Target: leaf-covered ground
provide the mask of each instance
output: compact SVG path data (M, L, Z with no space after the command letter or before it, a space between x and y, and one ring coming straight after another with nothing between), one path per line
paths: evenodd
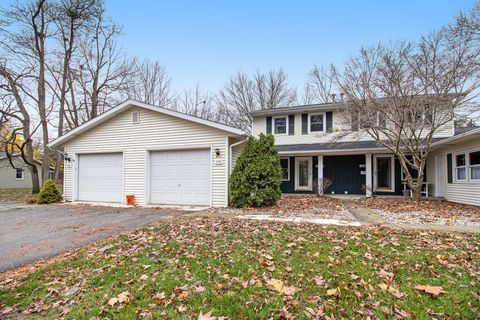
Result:
M210 319L214 316L235 319L334 319L369 318L476 319L480 313L480 238L476 235L405 231L374 227L347 228L241 220L232 218L183 218L169 221L84 249L71 256L44 266L34 272L23 275L19 274L0 280L0 317L100 319L131 319L137 317L146 317L168 319Z
M371 198L362 198L352 201L356 205L372 209L386 220L393 223L418 224L453 225L462 226L462 225L480 227L480 208L476 206L446 201L430 200L414 201L410 199L400 198L391 198L373 197Z
M30 203L34 202L36 198L34 194L33 196L30 189L0 189L0 202L7 201L12 201Z

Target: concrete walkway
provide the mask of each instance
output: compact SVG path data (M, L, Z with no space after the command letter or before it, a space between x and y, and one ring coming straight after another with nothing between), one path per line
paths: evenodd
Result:
M349 226L361 226L363 223L334 219L317 218L299 217L278 217L271 215L241 215L243 216L236 216L241 219L258 220L278 221L298 223L309 223L326 225Z

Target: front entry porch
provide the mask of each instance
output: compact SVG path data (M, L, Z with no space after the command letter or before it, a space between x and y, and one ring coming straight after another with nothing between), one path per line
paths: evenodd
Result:
M341 155L325 154L318 155L281 155L280 160L282 167L282 180L281 189L284 194L317 194L340 195L402 195L404 189L402 182L403 175L399 161L391 154L345 154Z

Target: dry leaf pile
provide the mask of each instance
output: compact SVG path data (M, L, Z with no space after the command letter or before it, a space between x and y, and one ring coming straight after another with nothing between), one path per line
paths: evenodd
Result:
M358 228L325 227L311 224L290 224L222 218L190 218L165 221L156 226L136 231L109 241L100 242L65 258L24 273L12 273L0 275L0 318L101 319L132 319L136 318L169 319L358 319L388 318L393 319L474 319L480 312L480 240L479 236L430 232L406 231L371 226Z
M424 224L477 226L480 227L480 207L469 205L445 201L427 200L416 202L409 199L397 198L385 198L374 197L353 200L356 205L373 209L385 219L390 222L397 223Z
M316 218L335 219L349 221L355 221L355 219L338 199L326 196L312 195L293 195L291 196L284 196L279 200L275 206L256 208L251 208L239 209L235 208L215 209L210 209L216 213L222 213L228 215L241 215L264 214L286 217L297 217Z

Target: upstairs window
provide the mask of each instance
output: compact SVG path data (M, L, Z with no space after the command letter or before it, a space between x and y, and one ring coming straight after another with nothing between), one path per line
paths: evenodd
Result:
M24 180L24 170L21 168L17 168L16 171L16 180Z
M287 117L277 117L273 119L274 125L274 134L279 135L288 133L287 132Z
M310 132L323 132L324 130L324 114L312 114L314 115L310 115L309 120L310 118Z

